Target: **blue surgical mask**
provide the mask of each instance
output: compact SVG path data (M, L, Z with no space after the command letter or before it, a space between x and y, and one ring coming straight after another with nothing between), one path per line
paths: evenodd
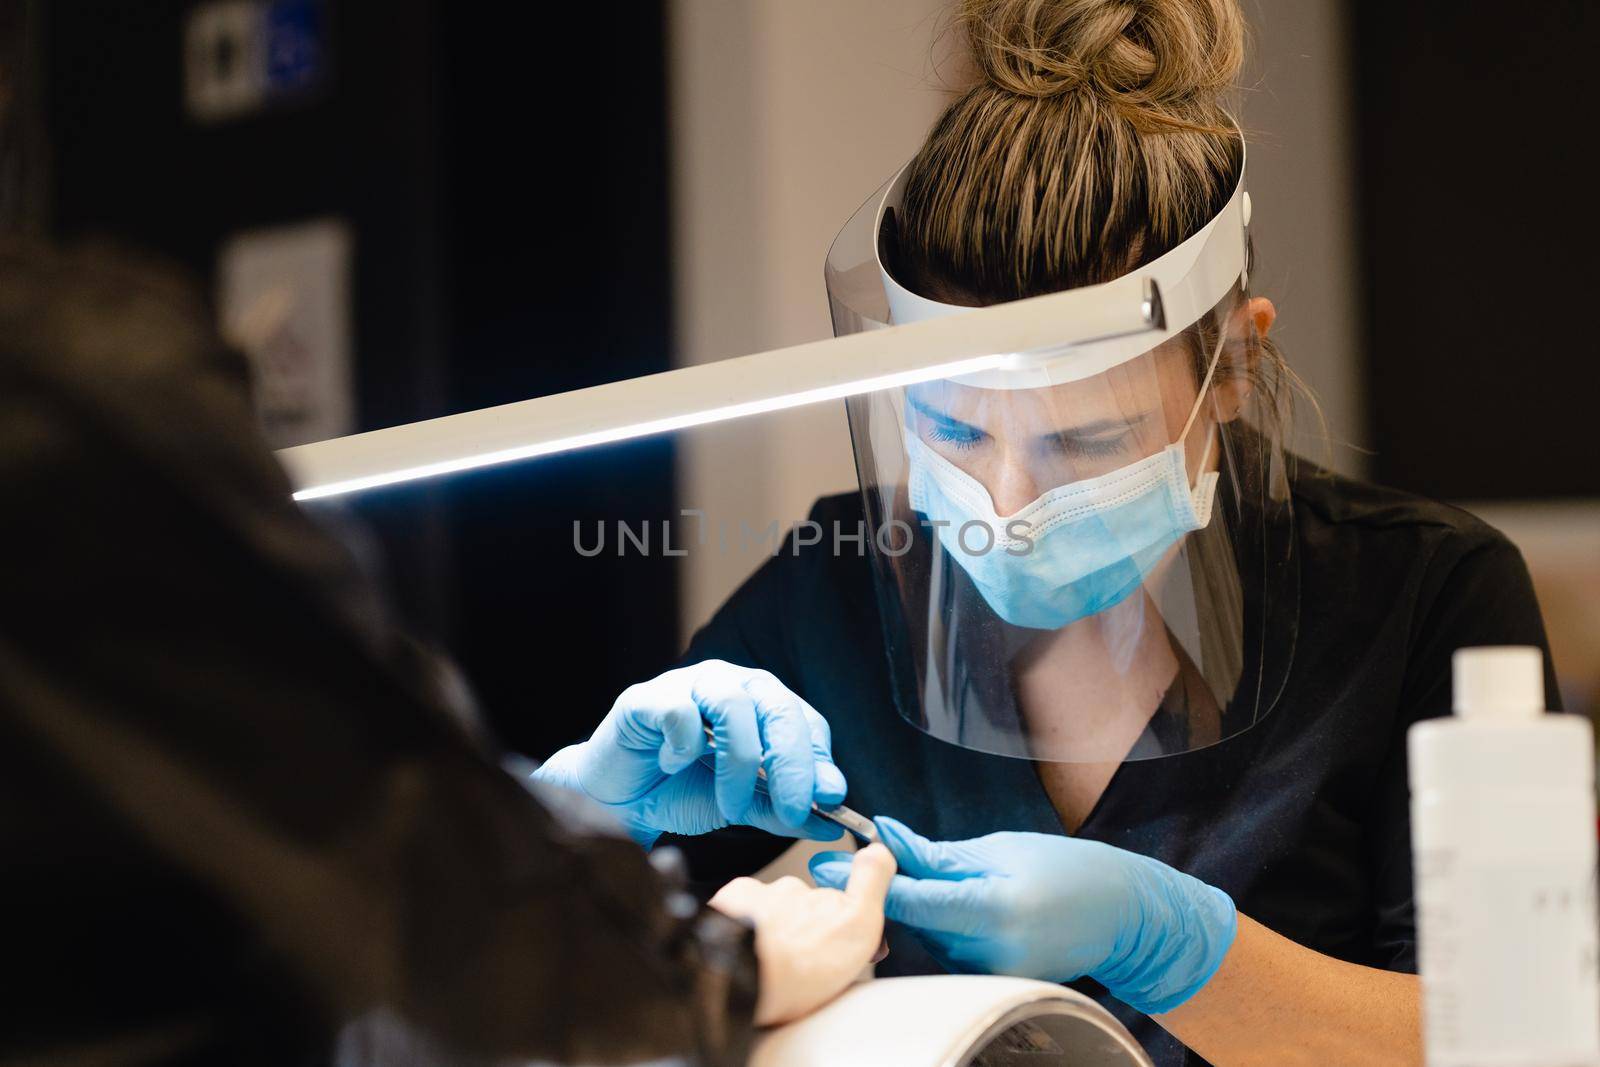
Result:
M1007 622L1020 627L1056 629L1114 606L1136 591L1169 549L1183 536L1208 525L1219 475L1205 472L1191 491L1181 439L1154 455L1101 476L1056 487L1008 517L997 515L987 489L908 430L909 503L937 529L939 543L964 569L993 611Z

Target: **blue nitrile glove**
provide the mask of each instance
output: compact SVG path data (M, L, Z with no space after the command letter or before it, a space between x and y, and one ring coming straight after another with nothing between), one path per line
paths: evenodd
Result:
M812 803L829 808L843 802L846 780L831 759L831 732L822 716L768 672L710 660L668 672L626 690L588 741L562 749L533 773L536 779L578 790L613 811L633 838L648 849L662 832L698 835L736 823L755 826L780 835L835 840L840 829L811 812ZM710 724L715 736L715 770L698 761L711 750L702 724ZM757 767L766 768L765 792L757 789Z
M941 963L953 971L1005 974L1061 982L1087 975L1101 982L1112 994L1147 1015L1170 1011L1196 993L1215 973L1235 938L1237 917L1233 902L1225 893L1156 860L1103 843L1038 833L1003 832L961 842L929 842L893 819L876 819L881 838L900 864L886 903L886 916L911 927ZM849 872L847 853L820 853L810 862L813 876L819 886L842 887Z

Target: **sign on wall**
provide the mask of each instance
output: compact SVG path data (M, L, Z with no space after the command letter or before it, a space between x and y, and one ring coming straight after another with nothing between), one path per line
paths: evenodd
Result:
M225 242L218 260L218 307L222 333L247 354L253 370L256 404L264 433L272 447L279 448L353 433L355 409L352 387L351 286L352 242L348 226L339 219L324 219L288 226L241 232Z
M209 123L244 117L289 100L307 96L323 84L328 68L326 21L321 0L214 0L196 7L186 18L184 29L184 78L186 111L195 120Z

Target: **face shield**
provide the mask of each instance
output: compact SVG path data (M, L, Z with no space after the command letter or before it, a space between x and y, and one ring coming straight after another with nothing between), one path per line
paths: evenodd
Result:
M1202 230L1161 258L1111 282L1018 302L1037 306L1060 342L1000 355L975 373L870 392L847 401L896 705L910 723L942 740L989 753L1047 761L1110 762L1176 754L1216 743L1253 725L1270 710L1285 680L1294 646L1299 592L1282 459L1252 384L1260 346L1246 308L1249 204L1242 177L1227 204ZM888 215L898 207L903 172L857 211L830 249L826 275L836 335L941 318L956 328L970 309L929 300L903 287L885 270L879 248Z

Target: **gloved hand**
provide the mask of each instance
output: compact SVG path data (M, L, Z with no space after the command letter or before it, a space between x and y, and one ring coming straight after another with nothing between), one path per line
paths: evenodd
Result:
M578 790L613 811L633 838L648 849L662 832L696 836L735 823L755 826L779 835L835 840L840 830L810 811L812 803L828 808L844 801L847 782L831 759L831 731L822 716L768 672L710 660L666 673L625 690L589 740L558 751L532 775L539 780ZM711 750L702 726L709 723L715 736L715 770L698 761ZM757 767L766 768L765 793L757 789Z
M1101 982L1113 995L1148 1015L1169 1011L1186 1001L1214 975L1235 938L1237 917L1233 902L1225 893L1156 860L1102 843L1047 834L1006 832L960 842L929 842L893 819L876 819L882 841L896 857L901 873L894 879L886 904L886 916L911 927L940 962L953 971L1005 974L1061 982L1087 975ZM813 858L810 869L818 886L838 887L848 875L847 853L825 852Z

